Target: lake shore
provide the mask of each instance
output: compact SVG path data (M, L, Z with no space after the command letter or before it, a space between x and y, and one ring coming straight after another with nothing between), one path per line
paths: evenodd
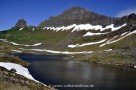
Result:
M5 68L0 66L0 77L1 75L0 80L0 89L3 90L7 89L10 90L19 90L17 89L21 90L25 90L23 89L28 90L26 89L31 90L54 90L54 88L52 87L46 86L45 84L31 80L23 76L16 73L16 69L15 72L13 70L9 70ZM17 57L6 55L2 56L0 56L0 62L5 63L7 62L14 63L21 65L21 66L26 67L30 66L31 64L25 61L24 61Z

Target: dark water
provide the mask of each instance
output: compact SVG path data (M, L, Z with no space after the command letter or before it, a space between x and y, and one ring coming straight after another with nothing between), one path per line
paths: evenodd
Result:
M98 65L95 65L84 62L68 60L63 60L62 58L66 56L54 55L42 55L24 54L13 54L18 56L21 58L25 61L27 61L31 63L31 66L29 67L28 68L33 77L38 80L48 85L52 85L59 89L64 90L136 90L136 73L135 71L125 70L121 70L117 68L110 68Z

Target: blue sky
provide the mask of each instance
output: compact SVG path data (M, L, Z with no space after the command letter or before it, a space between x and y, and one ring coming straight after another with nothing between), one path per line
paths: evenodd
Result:
M0 0L0 30L3 30L11 28L13 26L14 26L18 19L23 18L26 20L29 25L37 25L42 21L49 18L50 16L54 16L59 14L63 12L65 10L73 6L79 6L90 10L91 11L101 14L108 15L106 16L118 17L126 15L133 12L136 13L136 0Z

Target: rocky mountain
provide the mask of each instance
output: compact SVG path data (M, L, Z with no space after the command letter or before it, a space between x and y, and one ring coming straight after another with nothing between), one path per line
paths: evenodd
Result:
M15 27L20 28L28 27L27 26L27 22L23 19L19 19L16 24Z
M115 23L116 24L128 23L132 23L130 24L134 23L132 24L136 23L136 14L134 13L131 14L126 16L124 16L118 19Z
M83 24L89 23L93 25L108 25L114 22L116 19L111 17L106 16L97 14L97 13L92 12L86 9L79 7L73 7L65 11L61 14L57 16L51 17L49 19L42 22L41 22L39 26L41 27L44 26L63 26L63 25L65 26L73 24L77 23L75 24L81 24L85 23Z

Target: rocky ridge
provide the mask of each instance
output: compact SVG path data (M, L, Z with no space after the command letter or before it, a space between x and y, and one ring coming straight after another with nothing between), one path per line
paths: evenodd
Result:
M41 22L39 26L41 27L44 26L63 26L63 25L65 26L73 24L77 23L75 24L84 24L89 23L93 25L108 25L114 22L115 22L116 18L106 16L97 14L86 9L79 7L73 7L65 11L61 14L57 16L51 17L49 19L42 22Z

